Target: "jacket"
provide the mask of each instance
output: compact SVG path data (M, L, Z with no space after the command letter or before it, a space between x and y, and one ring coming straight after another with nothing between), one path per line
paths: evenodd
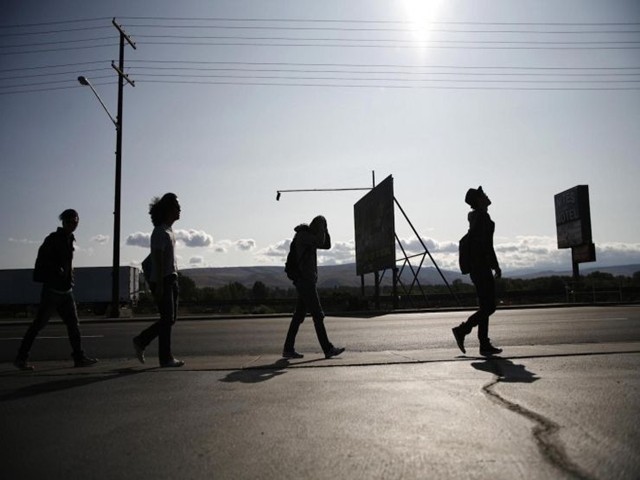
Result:
M44 276L43 281L45 288L63 292L69 291L74 286L74 280L72 264L75 238L73 234L67 235L63 229L59 227L56 231L49 234L45 239L38 253L38 262L42 262L42 268Z
M470 243L470 268L471 272L484 269L496 269L500 267L498 263L493 244L493 237L495 229L495 224L486 211L474 210L468 214L469 228L468 236Z
M294 239L296 246L296 258L300 280L316 283L318 278L317 263L317 249L322 249L327 250L331 248L331 241L329 232L325 230L324 234L319 236L314 234L308 225L302 224L293 229L296 233Z

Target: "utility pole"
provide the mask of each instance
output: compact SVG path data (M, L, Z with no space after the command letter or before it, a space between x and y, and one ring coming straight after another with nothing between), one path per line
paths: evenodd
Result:
M123 89L125 81L132 86L136 85L124 72L124 54L125 40L134 50L137 47L131 38L116 21L114 17L112 21L113 26L118 30L120 35L119 50L119 62L117 68L112 61L112 66L118 74L118 99L116 123L117 136L116 143L116 159L115 182L113 248L112 281L112 297L110 317L117 319L120 315L119 281L120 251L121 196L122 151L123 111Z

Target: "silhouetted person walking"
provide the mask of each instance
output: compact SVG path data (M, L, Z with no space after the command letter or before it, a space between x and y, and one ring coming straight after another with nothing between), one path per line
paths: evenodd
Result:
M160 319L144 330L132 340L136 356L141 363L145 363L144 350L158 336L158 359L161 367L183 367L184 362L173 357L171 346L171 338L172 326L176 323L179 291L178 284L178 272L175 251L175 236L171 226L180 218L181 209L177 196L172 193L167 193L161 198L153 198L149 211L154 228L151 236L150 245L151 252L149 258L142 263L151 262L147 265L142 266L145 270L150 269L150 287L159 311Z
M481 355L488 356L501 353L502 350L493 346L488 336L489 318L496 310L494 270L496 279L501 277L501 270L494 250L493 241L495 226L488 213L488 208L491 204L490 200L481 187L477 189L469 189L464 200L472 209L468 216L469 226L467 237L468 246L467 251L470 276L478 294L479 310L469 317L467 321L452 329L457 344L461 351L465 354L464 339L477 325L480 345L479 351Z
M34 271L34 280L43 283L40 304L35 318L25 334L14 363L16 367L22 370L33 370L34 366L28 363L29 354L34 341L39 332L46 326L55 310L66 325L75 367L83 367L95 364L99 360L87 356L83 352L76 305L73 293L74 278L72 264L75 238L73 234L79 223L78 213L72 209L67 209L58 216L63 225L47 236L39 250Z
M311 314L318 339L326 358L330 358L341 354L346 349L334 347L329 340L324 324L324 315L317 290L318 273L317 268L317 249L331 249L331 242L326 220L323 216L316 216L309 225L301 224L294 229L296 233L292 241L290 254L287 260L286 270L288 277L292 279L297 291L297 304L290 323L282 354L283 358L302 358L303 355L295 351L295 340L300 326L303 322L307 313Z

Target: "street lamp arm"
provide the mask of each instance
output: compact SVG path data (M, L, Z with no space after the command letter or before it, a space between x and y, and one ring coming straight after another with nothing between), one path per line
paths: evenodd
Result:
M90 88L100 103L104 110L107 114L116 128L117 130L119 127L118 122L114 118L109 111L99 95L93 86L86 77L82 76L77 78L81 85L90 87Z

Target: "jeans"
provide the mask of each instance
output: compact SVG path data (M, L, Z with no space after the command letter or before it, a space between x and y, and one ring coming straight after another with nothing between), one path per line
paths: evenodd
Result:
M295 283L298 297L296 307L291 320L284 346L284 351L295 351L295 340L300 326L303 322L308 311L311 315L314 323L315 331L323 352L327 353L334 347L329 340L324 324L324 313L321 306L316 286L316 284L308 281L300 280Z
M177 314L179 291L177 275L170 275L163 279L163 296L157 300L157 305L160 315L160 319L144 330L135 338L141 347L146 348L157 336L158 340L158 357L161 362L168 361L173 358L171 350L171 330L177 319Z
M82 358L84 355L81 344L81 336L79 328L79 323L76 306L73 294L71 291L67 293L56 293L43 286L40 304L35 319L27 330L23 339L17 355L17 359L26 361L34 341L39 332L46 326L53 313L57 312L60 317L66 325L69 339L72 349L72 355L74 359Z
M479 305L478 311L471 315L463 325L465 334L470 333L473 327L478 326L478 338L481 343L485 342L489 340L488 334L489 318L496 310L495 291L495 281L492 270L487 268L470 272L471 279L476 289Z

